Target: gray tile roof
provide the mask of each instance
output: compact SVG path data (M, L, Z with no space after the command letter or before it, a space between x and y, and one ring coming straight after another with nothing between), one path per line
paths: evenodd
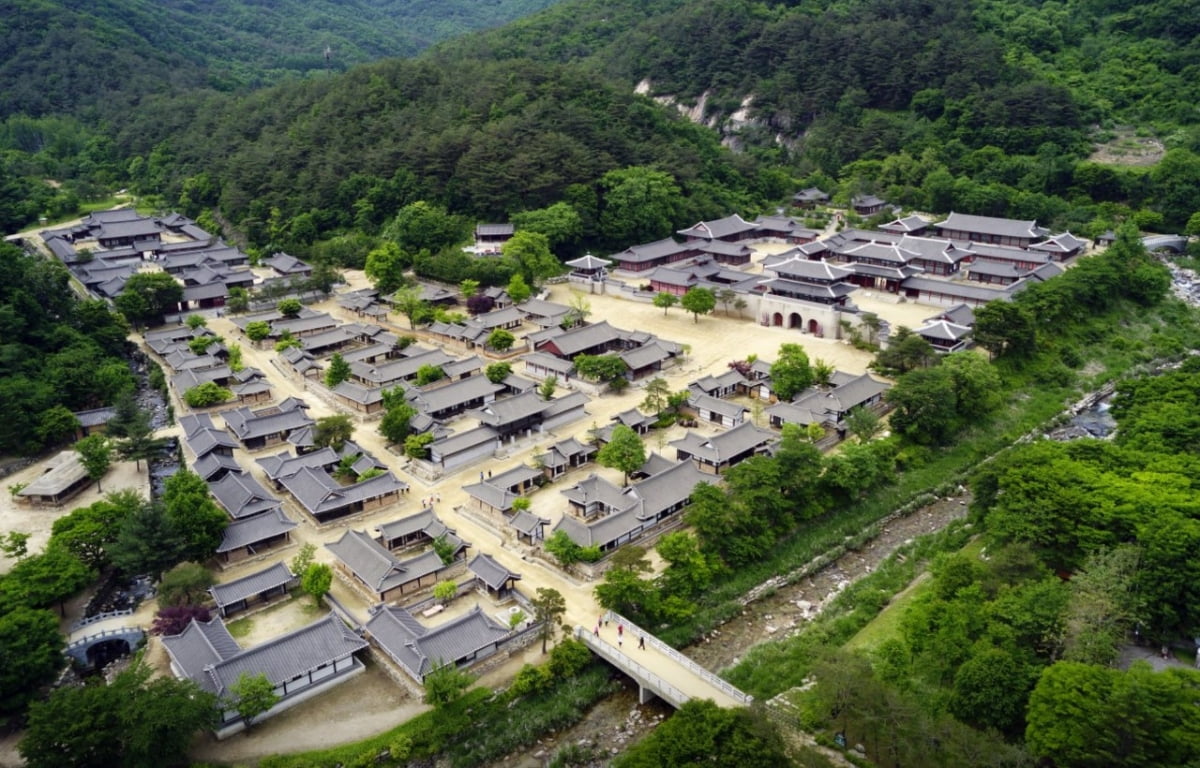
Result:
M1007 299L1011 296L1010 292L1005 290L960 282L952 282L918 275L908 278L902 283L901 288L905 290L915 290L939 293L947 296L984 302L999 299Z
M767 445L777 439L774 433L757 427L747 420L739 425L709 438L689 430L683 439L671 441L670 445L680 451L714 466L722 465L745 453Z
M47 469L19 491L18 495L23 497L46 496L57 495L87 477L87 472L82 463L79 454L73 450L63 450L46 464Z
M1038 226L1035 220L1025 221L957 213L952 211L946 220L936 223L936 227L955 231L996 236L1018 238L1039 238L1049 234L1047 230Z
M287 451L258 459L256 463L263 469L268 479L275 481L282 477L293 474L304 467L323 469L333 468L338 462L338 457L331 447L324 447L318 450L302 454L295 455Z
M615 343L622 338L622 332L610 325L605 320L601 322L577 327L564 331L560 331L539 344L553 343L560 357L569 358L598 346Z
M207 481L223 470L227 472L241 472L242 468L235 458L231 455L219 452L208 452L199 457L192 465L193 471L203 479Z
M315 421L307 415L305 403L295 398L289 398L277 405L257 410L243 407L220 413L227 426L234 435L243 441L284 433L307 426L311 426Z
M744 417L748 410L746 406L701 393L692 395L688 399L689 406L695 409L709 411L716 414L736 420Z
M481 581L491 589L496 590L503 588L509 579L520 580L522 576L508 570L489 555L480 552L468 564L468 569Z
M958 341L970 334L971 328L959 325L943 320L936 320L915 330L914 333L923 337L947 341Z
M975 314L973 309L969 306L965 304L959 304L945 309L942 313L926 319L928 323L939 319L945 319L954 324L970 327L974 325Z
M297 523L290 519L279 506L267 512L232 522L225 529L221 543L216 550L219 554L233 551L286 533L297 527Z
M617 354L632 372L669 360L672 355L670 351L657 343L651 342L634 349L621 352Z
M635 245L611 257L614 261L621 262L641 263L667 257L692 250L692 246L677 243L672 237L650 243Z
M492 443L498 447L498 433L490 427L480 426L436 440L430 445L430 450L445 458L487 443Z
M163 638L163 642L172 658L187 676L206 690L227 698L241 674L263 674L276 686L336 660L345 658L367 647L367 643L332 613L307 626L268 641L251 649L240 650L219 619L214 619L206 626L195 621L180 635Z
M340 383L334 388L333 393L350 401L367 406L382 402L384 387L367 387L352 381L347 380Z
M440 522L432 508L424 508L418 513L376 526L375 530L379 531L385 540L392 540L410 535L417 532L428 530L436 522Z
M294 474L280 478L280 482L309 513L318 517L335 513L354 504L380 498L407 488L407 484L397 478L389 471L383 474L344 486L340 485L325 471L303 466Z
M347 530L337 541L326 544L326 548L335 554L357 577L374 590L381 594L391 589L411 581L400 561L388 550L363 531Z
M277 562L264 569L225 583L212 586L208 590L219 608L248 599L274 588L291 586L297 578L283 562Z
M597 450L594 446L584 444L572 437L553 445L546 454L541 454L537 457L545 466L550 467L568 466L572 457L583 455L594 455Z
M496 400L471 413L483 424L497 428L501 428L512 423L538 416L546 409L548 402L540 397L536 391L529 391L510 397Z
M532 537L536 536L539 529L550 524L549 520L535 515L525 510L519 511L509 519L509 524L519 532Z
M239 519L253 516L279 507L282 502L268 491L250 474L238 471L225 474L217 481L207 484L211 493L232 518Z
M525 363L526 367L535 366L547 369L561 375L565 376L574 370L574 364L571 360L563 359L547 353L541 352L533 352L527 354L522 357L522 361Z
M745 220L737 214L711 221L703 221L686 229L678 230L677 234L687 237L714 239L735 235L753 233L757 228L754 224Z
M452 664L475 655L477 651L499 642L509 634L509 629L487 617L477 605L471 611L435 627L426 628L404 609L392 606L384 606L366 623L366 630L380 647L386 653L418 681L422 681L428 673L445 664Z
M408 390L407 399L421 410L432 415L461 406L466 403L498 393L504 389L503 385L493 383L484 376L473 376L446 384L436 384L425 388Z
M579 270L598 270L612 265L612 261L594 256L589 253L584 256L576 259L564 262L566 265Z
M518 494L513 493L503 487L498 486L486 481L462 486L462 490L466 492L470 497L500 511L510 511L513 501L518 498Z

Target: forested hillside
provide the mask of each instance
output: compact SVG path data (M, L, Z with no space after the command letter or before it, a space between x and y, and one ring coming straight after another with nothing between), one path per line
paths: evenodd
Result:
M466 0L278 0L269 3L235 0L3 0L0 11L0 116L22 113L33 116L95 110L112 117L116 109L137 104L144 95L204 86L225 90L248 86L255 87L290 77L325 70L340 71L364 62L387 57L414 55L431 44L472 30L496 26L549 6L555 0L495 0L485 3Z

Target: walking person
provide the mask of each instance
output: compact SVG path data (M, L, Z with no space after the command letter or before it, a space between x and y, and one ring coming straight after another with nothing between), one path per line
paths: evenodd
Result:
M600 625L598 624L597 624L594 629L594 636L598 638L599 636Z
M618 624L618 628L617 629L619 638L623 636L623 624Z
M639 639L638 648L641 650L645 650L645 639L644 635L639 635Z

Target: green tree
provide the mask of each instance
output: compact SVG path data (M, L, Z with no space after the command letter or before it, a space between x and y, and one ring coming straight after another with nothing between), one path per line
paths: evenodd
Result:
M551 252L548 239L544 234L526 230L517 232L501 247L504 258L512 260L518 267L520 271L531 283L535 284L546 278L560 274L564 268Z
M130 323L142 325L157 325L162 323L164 316L168 313L176 311L183 298L183 289L181 284L172 276L163 272L137 272L130 276L119 295L114 299L114 304Z
M446 663L439 659L434 664L434 669L424 677L423 682L425 689L424 702L439 709L455 701L462 696L474 679L469 673L459 669L452 663Z
M239 314L248 312L250 303L250 294L246 289L234 286L230 288L228 297L226 301L226 307L231 314Z
M33 534L25 532L13 531L8 531L0 539L0 552L11 559L20 560L28 556L28 543ZM56 525L60 521L55 521Z
M257 343L269 337L271 333L271 327L269 323L265 321L251 321L245 325L245 332L248 338Z
M49 768L53 766L124 766L139 768L184 764L193 739L198 732L215 727L219 719L216 696L200 689L195 683L167 676L152 678L152 670L144 663L136 662L108 684L102 682L80 687L66 687L56 690L47 701L35 704L31 709L27 734L18 747L30 768Z
M1092 553L1070 582L1070 599L1064 622L1063 659L1104 666L1114 662L1127 635L1142 615L1142 603L1135 590L1141 551L1134 547L1126 546Z
M519 231L527 231L539 233L546 237L551 248L555 248L576 243L583 236L583 221L577 210L570 203L560 201L544 208L516 213L510 217L515 229Z
M415 382L418 387L426 385L445 378L445 371L439 366L427 364L419 367L416 374Z
M656 377L648 382L645 389L646 395L640 407L651 413L659 414L667 407L667 397L671 394L668 382L662 377Z
M939 367L950 372L955 389L956 411L961 418L973 420L986 416L1001 404L1002 390L1000 376L992 365L980 355L970 351L959 351L944 356Z
M171 606L196 605L207 602L209 597L208 590L215 582L212 572L198 562L182 562L172 568L163 575L158 587L158 598L161 605Z
M343 382L349 379L351 375L351 369L350 365L340 354L335 352L330 359L329 366L324 377L326 386L333 389Z
M6 605L23 605L34 608L47 608L57 604L61 615L65 615L65 602L93 581L96 574L75 555L59 544L49 545L41 554L28 557L16 563L0 583L0 597Z
M437 253L448 247L461 243L467 236L468 226L465 219L451 214L442 206L419 200L401 208L392 221L385 226L382 234L385 239L395 242L404 253L418 253L423 250L433 253Z
M646 242L667 237L671 234L683 204L681 191L670 174L647 167L630 167L607 172L599 181L603 192L600 227L613 247L625 247L631 244Z
M303 309L303 305L298 299L292 298L287 298L278 302L275 309L286 318L293 318L298 316Z
M418 414L417 410L406 402L402 401L386 409L385 413L379 424L379 431L392 445L403 445L406 439L411 434L411 419Z
M90 568L97 569L102 568L108 564L107 548L113 544L124 521L140 503L140 498L133 494L138 503L132 505L122 502L118 496L132 492L124 491L119 494L113 494L86 507L78 508L55 521L52 526L51 543L63 546Z
M660 602L660 598L655 584L643 576L653 571L644 547L631 544L626 544L613 553L603 581L594 590L597 600L602 607L631 618L653 616Z
M659 555L668 565L659 578L659 583L666 594L690 597L701 594L710 586L713 576L712 564L702 551L698 540L692 533L681 531L676 531L662 535L655 548Z
M332 569L329 565L322 563L311 563L304 571L301 578L301 588L308 594L313 597L315 604L319 607L322 599L329 591L332 585L333 573Z
M89 478L96 482L97 491L101 491L101 480L111 467L113 456L113 447L111 442L105 435L91 435L76 442L74 449L79 455L79 459Z
M233 707L242 718L246 726L250 726L255 718L269 711L280 701L280 697L275 691L275 686L265 674L253 674L242 672L236 682L229 687Z
M367 254L364 272L381 295L387 295L395 292L407 283L406 271L411 265L411 260L395 242L385 241Z
M506 292L511 300L515 304L520 304L529 299L532 294L532 290L522 274L518 271L511 276L506 288Z
M887 376L895 377L910 371L931 366L937 361L937 356L929 342L905 326L900 326L889 339L887 348L878 353L870 368Z
M393 303L396 309L407 317L412 329L419 322L423 322L423 318L429 311L429 304L422 299L420 288L413 286L399 288L393 295Z
M667 292L659 292L655 297L653 301L653 306L664 309L664 316L666 316L669 309L679 303L679 297L674 294Z
M80 429L80 422L71 410L62 405L55 405L42 412L38 418L38 423L36 429L36 435L43 445L60 445L73 439Z
M882 428L881 418L871 409L861 406L857 406L849 411L845 419L847 432L856 438L862 443L868 442L878 435Z
M510 332L502 328L495 328L489 335L486 342L487 346L499 352L506 352L511 349L516 340L514 335Z
M214 382L204 382L189 389L183 394L184 403L193 408L205 408L229 401L233 396L232 391Z
M51 683L59 670L64 666L66 660L62 652L65 644L55 616L49 611L8 604L0 615L0 674L0 713L7 716L20 715L42 686Z
M109 559L116 568L126 575L147 574L155 578L172 565L183 559L185 545L179 530L167 519L161 504L150 504L142 501L122 522L115 541L108 548Z
M954 432L957 424L957 400L954 376L949 369L939 367L929 369L913 370L901 377L895 386L885 394L885 399L896 408L889 418L892 430L914 442L922 444L944 444Z
M539 636L542 642L542 651L544 655L547 651L547 643L553 640L562 620L566 610L565 600L561 593L552 588L538 588L536 595L531 601L535 620L540 623Z
M975 322L973 328L973 336L976 342L996 358L1026 359L1031 356L1036 348L1036 337L1034 321L1028 309L1015 303L1007 301L991 301L975 310Z
M698 323L698 317L712 312L716 305L716 297L712 290L703 287L693 286L680 298L680 307L694 315L694 323Z
M432 433L424 433L422 434L411 434L406 437L404 443L404 451L406 456L415 459L425 459L429 458L429 445L434 441L435 437Z
M777 360L770 367L771 384L775 394L782 401L788 401L813 384L813 373L806 353L800 344L786 343L780 346Z
M340 451L346 442L352 439L354 428L354 422L348 414L335 414L317 419L313 429L313 443L318 447L331 447L336 451Z
M691 700L683 705L668 719L614 762L615 768L682 768L704 764L736 766L740 768L776 768L792 764L782 739L769 718L760 716L745 708L722 709L710 700Z
M204 316L196 314L190 314L185 318L185 323L190 329L195 330L201 327L207 326L207 321Z
M561 566L567 567L582 560L582 547L572 540L564 530L558 529L546 539L543 545L545 551L555 557Z
M301 547L290 563L290 569L293 574L303 575L311 564L313 564L316 551L316 546L309 542L305 542Z
M597 454L596 460L601 465L621 471L624 476L623 485L628 485L629 474L641 467L646 462L646 453L645 446L641 438L633 429L622 424L618 424L614 427L610 441L601 448Z
M558 381L556 376L550 376L542 381L538 388L539 395L546 401L550 400L553 396L557 388Z
M620 357L614 354L606 354L604 355L579 355L574 358L573 363L579 375L585 378L601 382L610 382L619 377L623 376L629 368Z
M211 556L221 542L228 518L212 500L205 482L193 472L181 469L166 479L162 498L165 519L182 541L182 558L202 562Z
M485 374L489 381L496 384L502 383L506 379L512 374L512 368L511 363L503 362L489 364L485 369Z

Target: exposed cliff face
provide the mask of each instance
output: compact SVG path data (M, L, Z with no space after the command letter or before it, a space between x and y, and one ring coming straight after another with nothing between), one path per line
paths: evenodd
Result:
M746 95L741 101L737 109L727 114L723 113L720 108L712 105L712 91L706 91L692 104L682 103L672 94L655 94L652 82L648 79L644 79L635 86L635 92L641 95L646 95L662 105L675 108L679 113L693 122L710 128L720 133L723 145L736 150L742 149L740 135L747 130L767 127L766 123L752 116L753 94Z

